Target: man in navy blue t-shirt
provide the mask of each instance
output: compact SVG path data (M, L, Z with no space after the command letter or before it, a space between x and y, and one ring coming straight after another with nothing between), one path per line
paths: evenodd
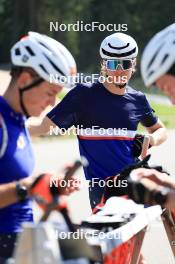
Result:
M93 179L103 180L109 176L113 176L120 172L124 167L134 162L135 159L133 151L134 139L139 123L145 126L150 136L150 145L158 145L166 139L166 131L163 125L154 114L154 112L150 106L144 94L128 86L128 82L135 70L136 58L138 51L137 44L133 38L123 33L116 33L105 38L100 47L100 52L102 59L102 63L101 76L98 82L91 84L79 84L67 94L64 98L45 118L40 127L36 127L31 128L31 133L36 134L47 132L51 126L56 126L67 129L73 126L77 127L80 154L86 157L90 165L84 168L86 179L93 181ZM90 199L92 209L99 201L104 188L98 188L98 183L94 184L90 189Z

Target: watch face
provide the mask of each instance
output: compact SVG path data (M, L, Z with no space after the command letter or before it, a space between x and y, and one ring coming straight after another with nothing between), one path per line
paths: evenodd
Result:
M27 188L19 183L17 183L16 187L17 195L20 201L25 200L27 196Z

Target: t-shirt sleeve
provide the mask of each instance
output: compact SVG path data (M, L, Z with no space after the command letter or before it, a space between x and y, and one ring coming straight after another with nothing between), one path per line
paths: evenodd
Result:
M0 115L0 160L3 155L3 151L4 153L3 148L3 130L2 125L1 112Z
M1 157L2 144L3 136L1 124L0 125L0 155Z
M78 107L80 103L80 92L79 87L75 87L75 88L68 92L68 94L63 98L61 102L56 105L47 115L48 118L60 128L64 128L67 129L72 126L75 125L76 119L77 121L78 111Z
M143 112L141 120L141 124L146 127L150 127L156 124L158 120L158 118L155 114L155 112L151 107L145 95L143 95Z

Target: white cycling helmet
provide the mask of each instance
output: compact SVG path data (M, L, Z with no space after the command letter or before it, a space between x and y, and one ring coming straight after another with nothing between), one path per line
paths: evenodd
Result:
M163 75L169 71L171 67L175 62L175 23L174 23L158 33L151 39L144 50L141 60L141 72L144 82L146 86L150 86L152 84L157 80Z
M136 41L130 36L126 34L122 33L114 33L114 34L107 36L102 42L100 48L100 55L102 59L133 59L137 56L138 52L138 47Z
M52 78L53 84L55 79L55 84L59 84L63 85L63 82L59 82L60 77L64 76L66 80L64 86L71 87L73 84L70 76L76 75L76 65L75 61L73 57L66 47L59 42L45 35L40 34L35 32L29 32L27 36L24 37L13 46L11 50L11 60L13 65L18 66L25 67L29 67L36 71L37 74L46 81L50 82L50 75L55 76L55 78Z

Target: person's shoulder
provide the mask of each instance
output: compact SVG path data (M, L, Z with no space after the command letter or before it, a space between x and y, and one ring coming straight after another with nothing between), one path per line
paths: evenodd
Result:
M78 83L75 87L74 89L82 89L89 90L95 88L95 87L100 85L98 82L94 83L88 82L84 83L86 82L82 83Z
M4 118L4 115L2 115L1 110L0 108L0 160L3 157L7 148L8 142L8 135L7 124Z
M2 119L1 110L0 112L0 151L1 149L2 142L3 132L3 128Z
M98 85L99 87L99 84L97 83L79 83L69 92L76 94L81 94L79 95L84 94L88 94L92 92Z
M80 102L78 103L84 102L84 99L87 98L91 97L91 93L93 86L93 84L87 83L80 83L76 84L72 89L67 91L65 97L60 101L64 102L66 101L76 102Z
M0 126L0 144L1 146L2 137L2 133L3 133L1 124Z
M129 86L127 86L127 93L136 97L138 97L144 99L146 97L144 93L141 91L136 89L136 88Z

